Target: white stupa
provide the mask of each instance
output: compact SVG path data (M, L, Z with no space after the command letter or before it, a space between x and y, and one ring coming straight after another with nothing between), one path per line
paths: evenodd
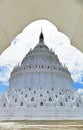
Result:
M72 79L70 73L67 68L68 67L63 67L58 58L56 54L45 45L42 31L39 38L39 42L34 49L29 51L24 58L21 63L21 65L16 66L13 70L10 76L9 84L9 88L7 92L1 95L0 100L0 118L3 119L29 119L33 120L33 119L37 120L40 119L45 120L49 120L54 119L52 120L59 119L83 119L83 103L81 98L79 94L73 90L72 85Z

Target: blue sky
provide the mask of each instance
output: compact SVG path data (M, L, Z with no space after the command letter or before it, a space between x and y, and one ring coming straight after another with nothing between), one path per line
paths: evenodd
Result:
M0 82L0 93L2 93L8 90L8 85L7 85L2 82Z
M37 44L39 39L39 35L41 31L41 27L44 34L45 40L45 44L48 44L46 45L56 53L54 54L57 54L60 61L63 65L67 66L67 67L71 74L73 81L73 86L75 90L78 90L79 88L83 89L83 54L76 48L71 45L71 41L70 40L66 35L61 32L59 32L57 28L53 24L46 20L39 20L32 23L25 28L22 33L21 33L17 36L15 38L11 43L11 45L1 54L0 59L0 93L5 91L7 90L9 85L8 86L8 82L10 75L10 74L14 67L15 66L19 63L21 63L21 62L23 58L30 49L31 48L33 49L36 44Z
M78 90L79 88L83 89L83 84L81 84L78 82L73 82L73 86L74 90Z

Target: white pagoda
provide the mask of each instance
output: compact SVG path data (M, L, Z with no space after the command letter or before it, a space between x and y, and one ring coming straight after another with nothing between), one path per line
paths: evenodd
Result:
M40 120L46 120L67 119L83 119L83 102L79 94L75 91L74 90L72 86L72 79L70 73L67 68L68 67L65 67L60 63L58 58L56 54L45 45L44 40L44 36L42 32L41 33L39 37L39 42L35 47L34 49L29 51L26 55L22 61L20 65L16 66L13 70L10 76L9 83L9 87L8 91L1 95L0 98L0 119L15 119Z

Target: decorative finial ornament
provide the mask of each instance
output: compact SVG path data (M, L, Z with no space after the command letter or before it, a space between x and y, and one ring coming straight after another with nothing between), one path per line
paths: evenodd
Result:
M39 40L42 41L44 40L44 36L42 32L42 28L41 27L41 31L40 35Z

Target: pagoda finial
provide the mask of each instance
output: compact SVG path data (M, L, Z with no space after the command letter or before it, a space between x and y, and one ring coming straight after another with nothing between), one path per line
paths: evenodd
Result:
M42 32L42 28L41 27L41 32L39 37L39 41L43 41L44 40L44 36Z

